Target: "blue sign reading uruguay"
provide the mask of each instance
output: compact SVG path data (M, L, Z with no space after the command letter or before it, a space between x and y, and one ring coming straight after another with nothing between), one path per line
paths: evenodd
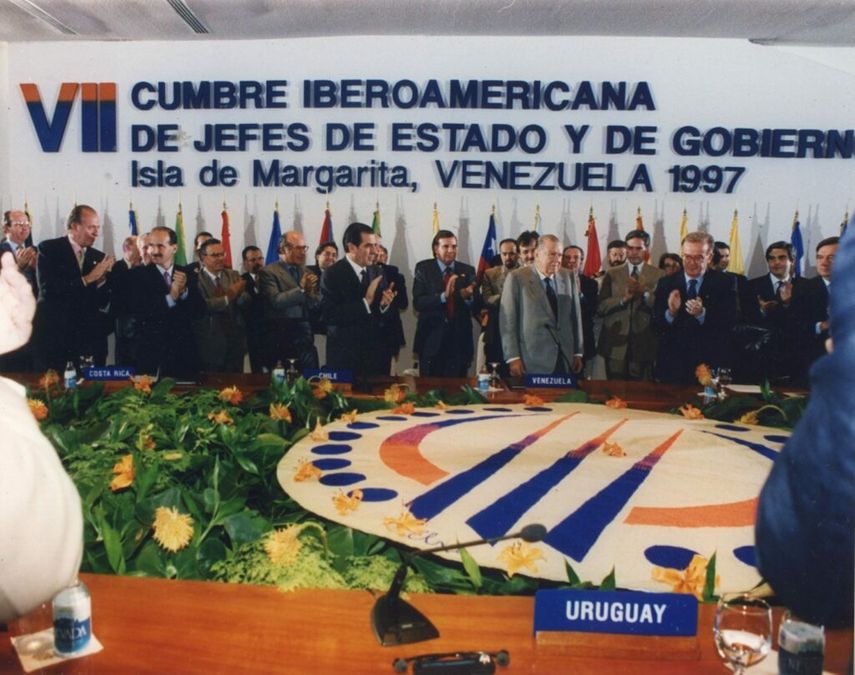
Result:
M698 603L694 596L687 594L675 594L622 591L597 591L562 589L536 591L535 598L534 631L566 631L661 636L694 636L697 632Z
M525 374L525 386L528 388L577 388L577 379L575 375L571 373L569 374Z

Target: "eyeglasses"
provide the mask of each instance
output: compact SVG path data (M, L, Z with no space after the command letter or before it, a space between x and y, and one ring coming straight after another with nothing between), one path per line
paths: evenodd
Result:
M29 226L29 222L27 221L13 221L9 223L9 226L18 226L20 227L25 226Z
M289 249L297 250L301 250L305 252L309 250L310 247L307 245L299 246L288 244L286 244L286 248Z
M684 261L698 263L702 262L706 259L707 255L690 255L682 254L681 256Z

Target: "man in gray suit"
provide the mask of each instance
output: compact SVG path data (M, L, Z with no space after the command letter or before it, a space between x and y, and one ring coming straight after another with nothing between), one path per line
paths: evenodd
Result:
M627 258L625 263L611 268L604 274L600 291L597 314L604 319L599 340L598 353L604 357L608 379L632 380L653 379L653 363L656 357L658 341L652 322L652 316L656 285L664 274L661 269L644 262L650 239L649 234L640 230L632 230L625 237Z
M266 302L266 315L269 321L268 332L271 341L270 360L268 367L272 370L277 361L295 358L300 370L317 369L319 362L309 318L311 311L320 303L319 277L306 269L306 258L308 247L302 234L295 231L289 231L282 236L279 246L279 261L265 266L259 273L261 290Z
M560 268L562 249L559 239L553 235L544 235L539 238L535 251L534 264L514 271L507 278L503 288L499 315L504 356L512 377L518 377L527 372L533 374L580 372L582 367L583 341L579 290L573 277L567 270Z
M237 271L225 268L224 247L220 240L210 237L199 248L200 267L198 275L198 289L206 304L207 310L204 316L194 321L194 330L202 370L208 372L225 372L242 373L246 346L245 325L241 308L251 300L246 290L246 282Z

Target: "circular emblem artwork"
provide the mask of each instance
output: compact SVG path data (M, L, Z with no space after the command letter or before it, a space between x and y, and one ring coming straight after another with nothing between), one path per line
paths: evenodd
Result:
M420 549L480 539L497 539L532 523L544 524L548 535L540 542L503 541L468 549L479 565L566 582L568 562L580 579L598 583L613 570L618 587L662 591L675 590L701 591L708 561L715 553L719 592L750 589L761 580L754 561L754 525L758 494L787 436L778 430L586 404L546 404L538 406L492 405L418 410L406 415L383 411L335 421L295 444L278 465L278 482L301 506L328 519ZM460 559L454 551L447 558Z

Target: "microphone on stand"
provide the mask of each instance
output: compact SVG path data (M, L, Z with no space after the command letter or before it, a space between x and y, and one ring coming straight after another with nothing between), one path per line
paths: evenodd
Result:
M376 600L371 613L371 627L381 645L388 646L417 642L432 639L440 636L438 630L425 616L409 603L399 597L412 560L428 554L495 543L510 539L518 538L530 543L541 541L547 535L547 528L541 524L529 524L517 532L496 538L484 539L420 550L407 554L397 570L387 593Z

